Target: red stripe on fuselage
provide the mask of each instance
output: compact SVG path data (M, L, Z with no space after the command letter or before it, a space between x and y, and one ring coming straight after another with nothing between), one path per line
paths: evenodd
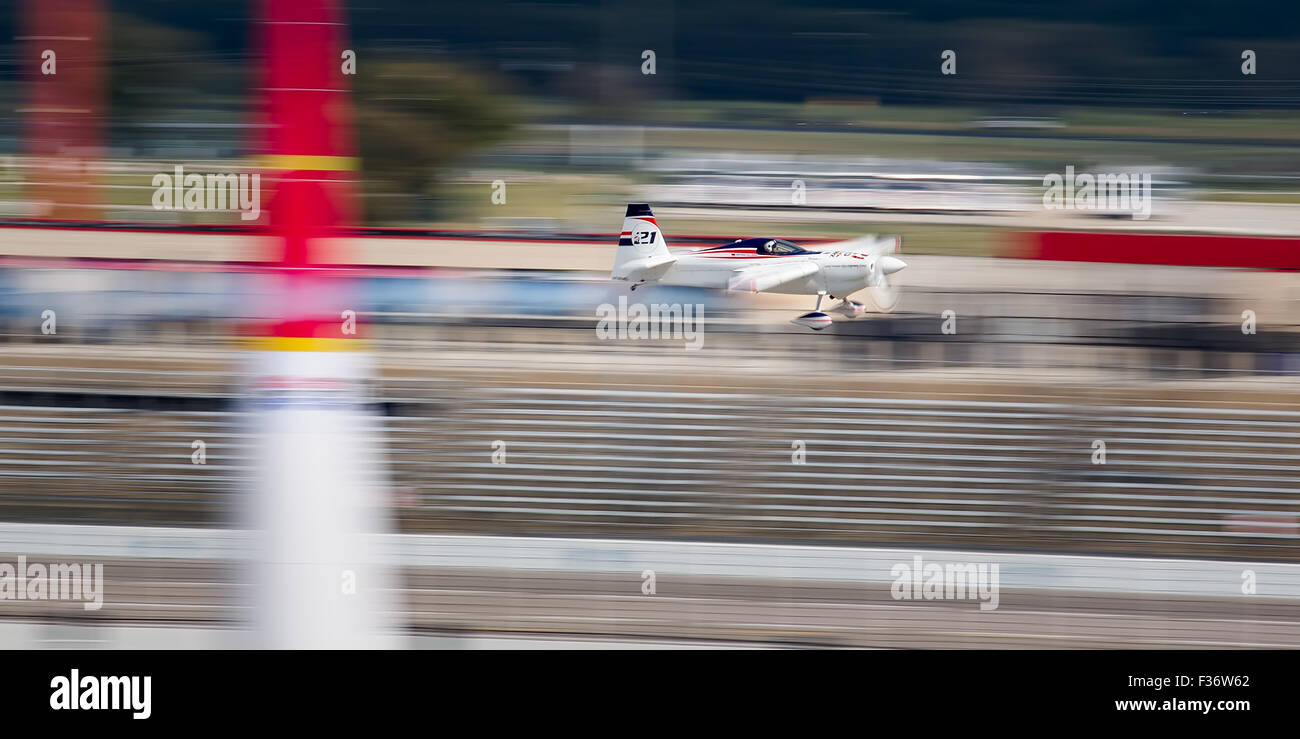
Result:
M705 255L690 255L693 256L700 256L704 258L719 260L752 259L761 259L780 258L783 256L796 256L794 255L751 255L738 254L734 255L721 255L717 256Z

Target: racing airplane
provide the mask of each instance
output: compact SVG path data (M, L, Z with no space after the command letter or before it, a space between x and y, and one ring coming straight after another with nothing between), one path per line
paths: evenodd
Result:
M628 204L610 279L632 283L631 290L648 283L690 286L752 292L767 292L818 296L813 311L794 318L791 322L818 331L832 324L831 316L821 311L822 298L842 299L833 309L852 319L866 314L867 306L848 297L865 287L878 311L891 312L898 302L898 288L889 278L908 265L893 254L899 250L901 238L868 236L827 245L820 251L807 250L787 240L774 238L742 238L721 246L675 253L670 251L648 204Z

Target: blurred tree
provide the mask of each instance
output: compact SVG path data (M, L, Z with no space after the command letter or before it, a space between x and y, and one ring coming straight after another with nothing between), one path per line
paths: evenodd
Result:
M359 53L354 92L363 182L366 221L372 223L430 218L432 199L440 170L476 149L505 138L513 127L513 113L506 99L494 93L486 77L450 63L375 59L377 55Z
M623 68L638 76L643 48L658 51L658 75L640 81L666 87L672 99L800 101L808 97L867 95L891 104L985 103L995 105L1076 103L1187 108L1300 107L1294 80L1300 78L1300 57L1294 51L1300 32L1294 0L1259 0L1227 6L1219 0L1094 0L1088 3L1036 3L983 0L750 0L739 13L735 3L718 0L648 4L622 0L570 0L563 2L481 0L471 3L412 3L399 0L374 0L349 10L350 35L361 49L435 48L460 62L499 68L521 89L546 95L558 80L566 85L562 97L590 98L594 85L589 76L600 65ZM245 0L182 3L175 0L114 0L112 8L202 35L221 58L240 54L247 47L252 6ZM189 43L182 35L121 45L127 54L148 57ZM1238 70L1242 49L1261 50L1258 76L1245 81ZM942 49L955 49L961 61L956 79L936 74ZM11 37L16 14L0 13L0 44ZM544 64L554 64L556 72L538 73ZM627 114L615 108L598 116Z
M113 141L131 144L158 143L158 130L141 127L166 121L209 121L213 111L221 111L221 117L239 116L239 99L244 96L244 64L237 54L215 52L204 34L120 13L113 15L110 28L109 91Z

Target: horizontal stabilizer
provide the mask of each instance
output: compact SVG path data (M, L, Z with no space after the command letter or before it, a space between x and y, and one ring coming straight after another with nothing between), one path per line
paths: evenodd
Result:
M619 265L627 277L633 281L644 281L653 282L663 276L677 261L676 257L670 254L637 258Z

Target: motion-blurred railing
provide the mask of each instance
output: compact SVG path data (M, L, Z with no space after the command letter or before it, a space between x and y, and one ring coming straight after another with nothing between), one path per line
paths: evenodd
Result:
M1300 560L1300 501L1293 495L1300 464L1300 413L1295 387L1268 384L1219 386L1178 383L993 381L987 378L866 376L663 373L652 366L536 370L518 367L487 372L450 365L406 366L389 356L376 386L376 412L383 415L394 510L404 531L941 546L1285 560ZM37 373L16 387L21 370L8 367L0 420L0 520L226 526L248 452L232 375L216 370L198 371L178 387L175 368L136 370L134 390L66 387ZM194 461L195 440L204 442L204 463Z

